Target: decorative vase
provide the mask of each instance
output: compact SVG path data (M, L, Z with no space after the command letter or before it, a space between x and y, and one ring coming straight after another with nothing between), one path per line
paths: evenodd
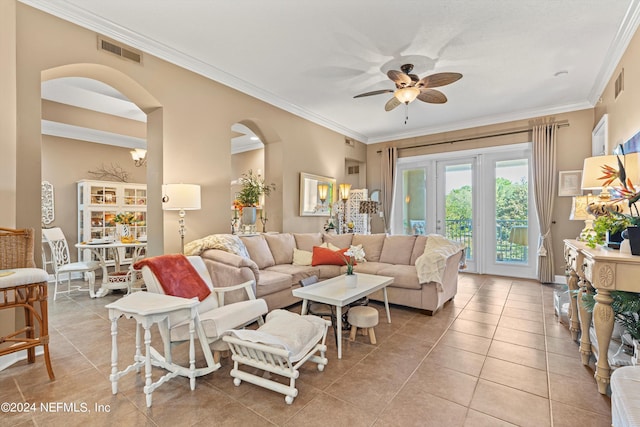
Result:
M609 247L613 249L619 249L622 242L624 240L622 236L622 231L617 232L613 233L609 231L607 231L606 236L606 245Z
M245 225L253 225L256 223L257 217L257 208L255 207L244 207L242 213L242 224Z
M631 226L626 229L632 255L640 255L640 227L635 226Z
M347 274L345 275L345 279L346 287L349 288L353 288L357 287L357 275L355 274Z

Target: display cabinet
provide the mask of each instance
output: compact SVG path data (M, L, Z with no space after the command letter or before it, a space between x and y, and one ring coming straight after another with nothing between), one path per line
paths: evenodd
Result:
M126 228L130 235L142 240L146 238L146 224L147 192L145 184L127 183L104 181L82 180L77 182L78 228L78 242L88 242L108 238L119 239L122 232L122 228L117 221L118 216L128 218ZM123 249L119 255L121 263L129 263L133 254L129 249ZM92 256L89 250L79 250L78 259L85 260L90 260ZM108 251L102 255L112 265L114 255Z

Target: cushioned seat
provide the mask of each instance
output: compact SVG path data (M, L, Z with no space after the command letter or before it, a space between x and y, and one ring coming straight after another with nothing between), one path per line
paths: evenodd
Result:
M376 344L376 340L375 333L373 328L379 323L379 316L378 312L375 308L367 306L357 306L349 308L348 316L348 320L351 325L350 341L354 341L356 337L357 328L367 329L371 344Z
M275 271L265 270L260 270L259 281L256 287L256 297L260 297L264 294L269 294L284 290L289 290L291 287L292 276L290 274L286 274Z
M264 271L271 271L290 275L293 282L297 283L304 279L315 275L316 277L319 273L319 269L317 267L301 266L289 264L282 264L269 267Z

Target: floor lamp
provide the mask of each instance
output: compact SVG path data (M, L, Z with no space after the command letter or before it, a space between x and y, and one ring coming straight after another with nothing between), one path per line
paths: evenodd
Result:
M181 253L184 253L185 219L185 210L199 210L201 207L201 190L199 185L191 184L167 184L163 186L163 195L162 199L163 205L163 210L175 210L179 211L179 232L181 239Z

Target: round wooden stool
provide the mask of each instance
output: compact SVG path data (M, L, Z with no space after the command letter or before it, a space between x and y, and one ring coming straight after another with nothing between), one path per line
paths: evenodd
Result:
M375 336L374 327L378 324L379 318L378 312L375 308L366 306L359 306L355 307L351 307L348 312L348 322L351 324L350 341L354 341L356 337L357 328L367 329L371 344L376 344L376 340Z

